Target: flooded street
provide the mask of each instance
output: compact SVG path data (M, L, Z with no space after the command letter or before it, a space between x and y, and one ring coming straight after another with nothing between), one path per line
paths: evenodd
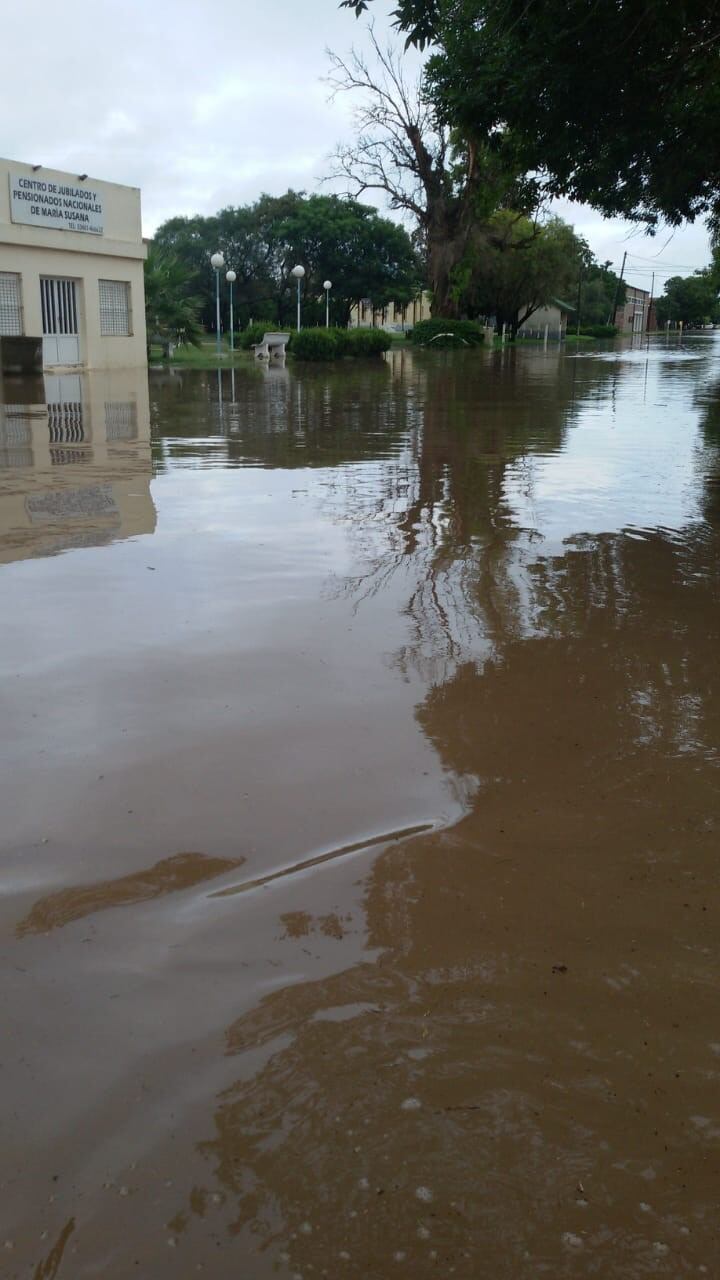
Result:
M463 354L393 350L382 363L206 372L93 375L4 384L0 416L0 823L2 999L0 1190L0 1274L14 1280L295 1278L490 1280L720 1276L720 1068L718 863L720 850L720 339L711 336L603 351L527 347Z

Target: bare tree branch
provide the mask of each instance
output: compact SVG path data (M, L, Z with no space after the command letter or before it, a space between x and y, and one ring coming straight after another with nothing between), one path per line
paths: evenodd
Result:
M338 148L331 158L333 165L330 178L341 178L351 184L349 193L356 196L368 190L380 190L388 195L393 208L406 211L424 228L428 223L428 192L446 184L445 161L448 141L445 131L436 126L432 109L424 95L420 78L409 84L404 74L400 57L393 48L382 49L371 26L368 33L375 65L372 71L364 54L354 49L346 59L328 50L331 69L327 79L331 89L331 101L340 93L361 93L361 98L353 113L357 139L355 144Z
M486 241L487 220L510 190L516 177L502 151L502 139L458 138L441 125L419 78L407 79L401 55L392 47L382 48L370 26L368 55L354 48L345 58L329 50L331 101L341 94L353 94L355 141L338 147L331 157L330 178L346 183L346 193L356 198L374 190L385 194L392 209L408 214L416 224L418 238L425 252L434 313L450 317L459 313L459 281L471 241L477 250Z

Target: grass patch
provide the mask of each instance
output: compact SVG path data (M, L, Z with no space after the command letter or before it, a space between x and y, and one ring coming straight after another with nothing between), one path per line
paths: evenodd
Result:
M165 358L161 347L151 345L148 364L201 369L210 369L231 367L248 362L248 353L236 348L232 354L228 345L224 344L218 357L215 340L201 343L199 347L188 345L176 348L170 361Z

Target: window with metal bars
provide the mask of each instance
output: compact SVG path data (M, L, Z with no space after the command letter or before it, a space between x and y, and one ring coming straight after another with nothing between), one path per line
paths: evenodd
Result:
M108 441L114 440L133 439L137 434L137 405L133 402L105 402L106 437Z
M99 280L100 330L101 336L129 336L131 333L130 282L103 280Z
M19 273L7 272L0 272L0 335L7 336L19 336L23 334L23 323L20 278Z

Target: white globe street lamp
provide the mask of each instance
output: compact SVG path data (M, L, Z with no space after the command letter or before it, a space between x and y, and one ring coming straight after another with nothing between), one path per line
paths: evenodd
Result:
M332 282L329 280L325 280L323 285L326 295L326 328L329 328L329 293L332 287Z
M231 353L234 353L234 324L233 301L233 285L236 280L236 273L232 270L228 270L226 274L226 280L229 284L230 290L230 345Z
M300 332L301 322L301 306L300 283L306 274L303 266L298 264L291 271L292 276L296 278L297 284L297 331Z
M215 271L216 277L216 346L218 357L221 353L220 312L220 293L219 274L225 263L224 258L221 252L218 251L211 255L210 261L211 265Z

